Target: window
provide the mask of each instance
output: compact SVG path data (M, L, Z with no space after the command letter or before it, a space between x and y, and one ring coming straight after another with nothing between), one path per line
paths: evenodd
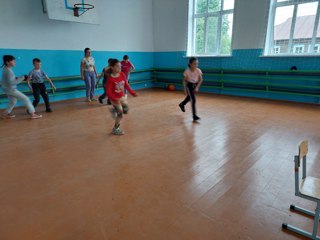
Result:
M314 53L320 53L320 44L316 44L314 47Z
M293 49L293 53L299 54L304 53L304 45L294 45Z
M231 53L232 34L233 22L233 16L234 0L189 0L189 20L188 27L189 25L188 40L188 55L208 56L219 55L230 55Z
M286 55L304 54L315 54L320 53L315 47L320 43L320 31L319 18L320 8L318 8L320 0L271 0L268 28L264 54L267 55L282 54ZM279 50L274 46L279 46L281 50Z
M280 46L274 46L274 53L276 54L280 53Z

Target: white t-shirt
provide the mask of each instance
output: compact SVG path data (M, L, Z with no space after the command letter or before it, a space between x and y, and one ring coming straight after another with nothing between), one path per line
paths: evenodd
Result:
M95 70L94 69L95 62L93 57L89 57L89 58L84 57L81 62L82 62L82 63L84 66L84 71L90 72Z
M193 71L189 70L191 69L189 68L184 71L183 75L186 79L186 81L193 83L197 83L199 81L199 77L202 76L202 71L198 68L197 68Z

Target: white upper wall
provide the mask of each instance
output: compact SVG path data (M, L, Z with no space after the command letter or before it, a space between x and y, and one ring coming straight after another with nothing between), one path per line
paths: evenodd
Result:
M154 44L154 48L156 52L163 51L186 51L187 45L188 13L188 6L189 0L153 0ZM267 24L269 5L269 0L235 0L233 40L233 49L256 49L264 47L265 35Z
M79 23L50 20L47 15L43 13L41 0L8 0L1 2L0 27L1 32L0 43L0 48L19 49L38 49L61 50L82 50L88 46L94 50L107 51L134 51L151 52L154 50L153 41L153 31L152 0L100 0L100 7L99 11L100 17L100 25L94 25Z
M268 17L270 0L235 0L235 9L234 13L235 15L233 33L233 49L259 49L264 48L265 39L267 28Z
M153 7L154 39L154 45L155 51L182 51L186 50L187 44L187 37L188 25L187 21L188 15L188 0L153 0Z

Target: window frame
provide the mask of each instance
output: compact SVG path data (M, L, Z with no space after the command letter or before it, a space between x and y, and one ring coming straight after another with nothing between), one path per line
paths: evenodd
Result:
M234 5L232 9L223 10L224 2L226 0L220 0L221 6L220 10L215 12L208 12L209 0L206 0L207 4L206 5L206 13L196 13L196 4L197 0L189 0L189 9L188 28L187 51L187 56L208 57L231 56L232 52L233 39L234 21L234 12L236 1L234 1ZM230 54L221 54L221 49L222 27L222 20L223 16L228 14L232 14L232 26L231 41ZM218 33L217 40L217 52L213 53L207 53L207 38L208 26L207 22L209 17L218 17L218 24L217 29ZM204 53L198 54L195 51L196 45L195 47L196 41L195 37L196 31L196 18L204 18L205 31L204 32Z
M274 50L274 54L280 54L281 48L281 46L277 45L275 45L274 48L273 52ZM276 48L278 52L275 51Z
M267 32L265 40L264 56L273 56L277 55L293 56L302 55L297 53L294 53L293 49L294 41L293 43L294 37L293 39L299 4L318 2L318 6L316 12L310 48L313 50L316 44L316 40L317 30L319 25L320 11L320 0L288 0L281 2L277 2L277 0L270 0L269 16L268 21ZM291 25L288 45L286 53L275 53L272 51L275 44L273 36L274 32L274 27L275 15L277 7L293 6L294 7L293 12L292 21ZM320 53L310 52L302 54L306 55L320 55Z
M293 47L293 51L292 49L294 55L295 54L300 54L298 55L304 54L305 49L305 45L303 44L294 44ZM301 54L300 52L296 52L298 48L299 50L301 47Z

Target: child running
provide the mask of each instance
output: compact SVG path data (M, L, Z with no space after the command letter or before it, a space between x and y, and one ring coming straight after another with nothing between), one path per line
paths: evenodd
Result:
M192 107L193 121L201 120L200 119L196 113L196 102L195 93L197 93L198 92L203 80L202 77L202 72L198 67L198 59L192 56L189 60L188 69L185 70L183 74L184 77L183 82L184 90L187 95L187 96L179 105L180 108L182 112L185 112L185 105L190 101L191 101Z
M113 58L109 58L108 61L108 66L104 67L101 73L99 79L98 77L97 85L99 84L101 76L102 78L103 76L103 83L102 81L103 85L104 93L101 95L100 95L98 99L100 104L103 104L104 103L104 99L107 97L105 87L107 80L110 74L108 72L110 67L110 63L112 59ZM108 98L107 103L108 105L112 103L110 101Z
M12 114L11 113L18 99L19 100L23 101L23 102L27 108L27 112L31 115L31 119L35 119L40 118L43 116L35 114L35 110L29 98L25 95L19 91L17 89L17 84L18 84L29 77L28 76L16 77L12 69L12 68L16 66L16 64L15 57L11 55L4 55L3 58L3 65L2 80L1 85L5 94L7 95L8 99L9 100L7 109L3 112L2 117L2 118L6 119L10 119L16 116Z
M131 72L135 70L135 69L134 65L130 62L129 57L128 55L124 55L123 57L123 61L121 61L121 70L125 75L127 79L127 80L129 84L130 74ZM127 97L126 92L126 88L125 91L125 97Z
M125 74L121 70L121 66L120 62L116 59L112 59L110 62L110 67L108 71L109 75L106 85L106 91L107 95L111 102L114 107L110 110L114 119L115 119L115 124L112 130L112 134L117 135L123 135L124 133L120 128L120 122L124 114L126 114L129 110L127 101L124 96L124 90L127 89L132 96L136 97L137 95L130 87L127 81Z
M52 109L50 108L49 97L47 93L46 88L44 81L46 79L50 84L52 88L52 89L56 90L56 88L51 80L47 75L41 68L41 60L37 58L33 58L33 64L34 68L29 74L27 81L27 83L34 97L33 104L33 105L35 109L40 101L40 95L41 95L45 103L46 108L46 112L52 112ZM32 85L30 85L30 80L32 83Z

